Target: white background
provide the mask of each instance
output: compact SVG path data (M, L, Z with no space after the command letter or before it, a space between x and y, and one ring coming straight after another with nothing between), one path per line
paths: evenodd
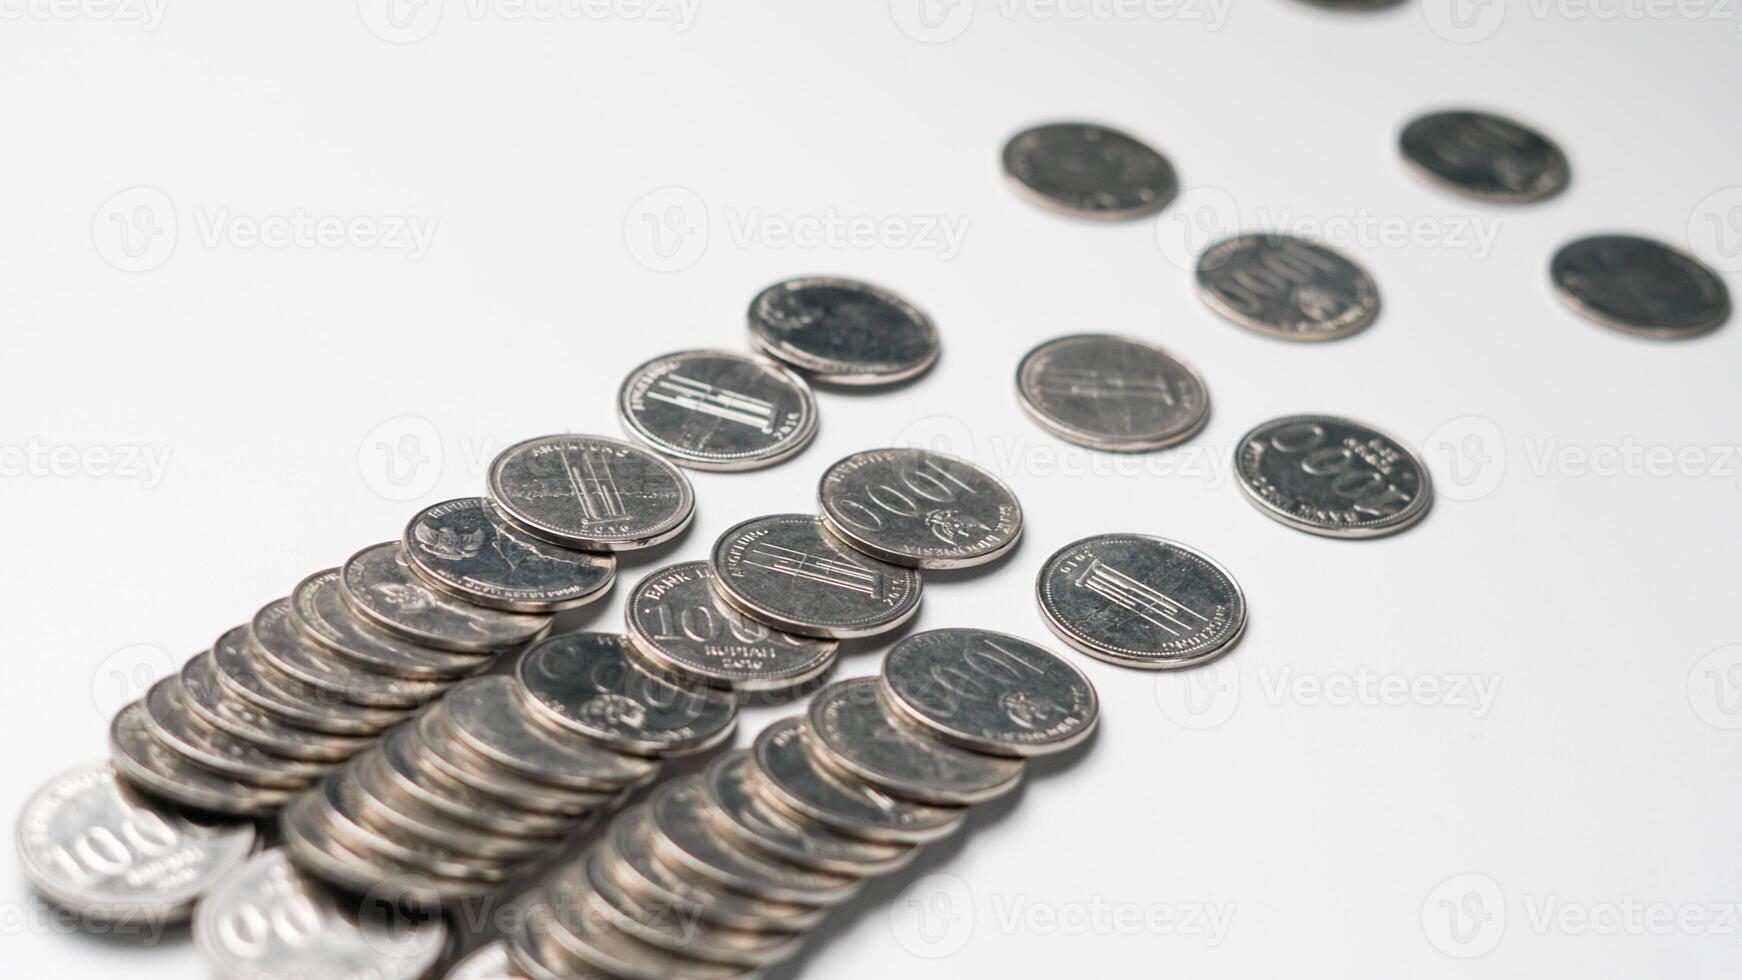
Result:
M395 28L383 5L0 1L0 128L8 148L0 200L0 431L5 758L0 814L57 772L104 755L106 718L141 678L188 657L305 575L390 536L423 504L482 491L482 466L508 441L562 429L614 433L613 393L632 365L675 348L744 345L744 307L771 280L816 271L890 284L933 313L945 338L942 363L921 382L887 394L822 394L822 434L803 456L756 475L697 475L700 518L669 560L699 558L719 530L761 512L811 510L814 480L834 458L915 435L966 451L1013 482L1028 510L1026 545L991 573L930 582L918 626L987 625L1050 642L1030 592L1045 555L1081 535L1118 530L1160 533L1198 546L1235 571L1253 607L1247 638L1217 670L1158 677L1081 659L1104 698L1104 731L1073 763L1040 767L1022 795L834 919L798 971L810 976L1734 977L1742 966L1741 882L1742 673L1736 611L1742 322L1693 343L1651 344L1585 323L1555 301L1544 268L1557 245L1594 229L1651 233L1731 270L1742 268L1742 137L1736 123L1742 32L1729 6L1513 3L1334 16L1285 0L1143 6L939 5L928 29L913 3L701 2L698 9L578 9L547 19L506 1L428 0ZM1230 446L1252 423L1295 411L1346 412L1422 446L1442 493L1425 524L1384 542L1320 540L1267 521L1225 479ZM1082 330L1124 332L1165 344L1203 370L1214 398L1211 424L1188 448L1137 459L1084 455L1044 435L1017 410L1010 379L1020 354L1047 337ZM1175 256L1220 223L1326 230L1382 284L1384 315L1365 335L1327 346L1291 346L1241 331L1203 309ZM1034 121L1100 119L1139 134L1173 158L1189 194L1159 222L1078 223L1029 206L1004 187L996 160L1007 135ZM1570 194L1530 209L1477 207L1418 182L1396 158L1395 133L1417 111L1448 105L1493 106L1539 125L1566 146L1576 173ZM10 976L178 978L204 971L185 935L147 951L49 929L6 852L0 866ZM326 240L259 245L247 229L302 214L337 220ZM834 217L874 220L871 239L794 244L780 236ZM1665 933L1605 914L1632 900L1676 918ZM1224 933L1163 922L1211 906L1233 917ZM1347 688L1364 677L1416 688L1395 705ZM416 254L385 228L403 217L434 233ZM876 671L873 644L847 658L842 676ZM954 249L924 231L945 223L966 233ZM749 713L739 743L782 711ZM143 447L168 465L118 464ZM617 597L584 622L616 624Z

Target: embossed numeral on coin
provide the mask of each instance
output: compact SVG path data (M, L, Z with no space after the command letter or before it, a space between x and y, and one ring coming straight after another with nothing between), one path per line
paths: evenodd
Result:
M228 951L244 959L257 959L272 952L280 944L296 947L305 946L321 934L321 912L305 894L284 895L267 910L254 903L242 902L228 909L219 924L219 940Z
M1349 501L1356 511L1381 517L1398 512L1411 502L1411 498L1347 445L1325 445L1328 433L1318 424L1303 423L1277 431L1269 440L1271 447L1280 453L1300 457L1298 464L1301 471L1310 475L1329 479L1331 492Z
M1285 239L1275 247L1256 253L1253 263L1240 265L1224 280L1215 282L1212 287L1225 302L1250 315L1256 315L1265 308L1265 300L1285 297L1294 289L1309 286L1325 277L1334 276L1340 271L1337 265L1322 254Z
M924 460L915 467L902 469L898 476L899 488L884 482L865 487L864 494L869 503L853 495L843 495L831 501L840 509L842 518L857 526L872 530L883 528L887 524L883 513L904 517L922 517L924 508L920 500L941 504L953 502L962 494L973 495L972 487L931 460ZM953 543L950 528L934 526L931 532L946 543Z
M87 827L69 843L53 847L45 854L71 876L80 880L119 874L135 866L142 860L173 849L180 843L180 837L170 825L154 813L140 810L122 822L117 830L104 826Z
M1014 687L1026 677L1044 675L1043 668L989 638L983 641L984 648L975 647L964 650L960 659L967 669L939 664L931 667L927 676L940 687L961 699L973 701L990 701L996 696L996 690L985 683L989 681L1001 688ZM938 707L944 716L953 715L960 706L959 700Z

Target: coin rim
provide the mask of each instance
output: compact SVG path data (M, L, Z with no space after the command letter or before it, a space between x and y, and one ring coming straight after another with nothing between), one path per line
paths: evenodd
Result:
M1208 423L1212 410L1210 390L1202 374L1191 364L1165 348L1127 335L1088 332L1063 335L1042 342L1029 350L1018 363L1015 379L1019 405L1030 418L1051 434L1075 445L1098 451L1126 453L1148 453L1170 448L1185 443L1200 434ZM1160 354L1182 368L1197 384L1204 397L1203 410L1193 417L1184 428L1159 438L1125 438L1109 437L1076 428L1052 416L1032 400L1024 381L1029 366L1035 358L1049 349L1070 341L1111 340L1135 345Z
M746 472L778 464L798 454L812 442L819 428L819 412L814 390L806 380L785 364L767 356L723 350L698 348L678 351L649 359L630 371L619 388L617 402L618 421L626 433L677 465L701 471L726 472ZM653 432L631 410L631 390L639 379L656 366L669 361L710 357L755 365L769 371L799 393L804 416L799 427L786 439L761 449L730 453L705 451L677 445Z
M941 340L935 321L925 311L896 291L870 282L841 276L810 275L784 279L765 287L754 296L747 311L748 328L753 347L761 354L789 367L818 382L848 387L875 387L899 384L925 374L941 357ZM863 364L829 360L799 349L783 346L760 327L755 312L765 296L778 289L794 289L825 286L867 293L900 309L925 330L930 342L926 353L918 360L896 365L885 371L870 370Z
M981 566L998 560L1013 551L1021 539L1025 526L1024 513L1020 500L1010 486L989 471L970 460L953 454L915 447L892 446L858 451L837 460L824 470L817 483L816 496L819 516L827 529L855 550L896 566L924 570L946 570ZM1015 510L1013 529L1008 539L992 549L964 556L921 556L883 546L847 529L832 513L826 491L832 474L845 464L862 457L885 453L908 453L937 456L966 466L1003 493Z
M1625 232L1599 232L1580 236L1558 247L1549 261L1549 278L1552 291L1560 301L1585 320L1626 335L1657 341L1693 340L1711 334L1727 323L1734 315L1734 302L1727 282L1708 263L1691 253L1649 236ZM1606 238L1631 239L1680 255L1717 284L1723 301L1721 306L1714 314L1690 328L1653 328L1622 320L1584 303L1562 284L1560 270L1563 256L1573 248Z
M1159 212L1178 200L1181 192L1180 177L1172 159L1149 143L1120 128L1096 122L1080 120L1061 119L1027 126L1007 138L1000 154L1001 170L1007 183L1017 192L1018 197L1054 213L1097 222L1112 222L1136 220ZM1157 200L1137 207L1105 210L1090 210L1077 208L1047 195L1019 178L1010 165L1017 140L1039 130L1060 127L1098 129L1124 138L1143 147L1160 159L1167 169L1170 186Z
M1254 426L1236 441L1234 451L1233 481L1250 504L1279 524L1321 537L1343 540L1365 540L1386 537L1406 530L1423 520L1432 507L1435 495L1432 476L1424 460L1412 445L1397 438L1387 431L1352 418L1324 413L1306 413L1275 418ZM1249 486L1240 461L1245 445L1261 430L1282 424L1291 424L1309 420L1325 420L1366 429L1390 441L1414 461L1422 475L1421 494L1405 508L1384 521L1332 528L1303 521L1274 507Z
M531 536L579 550L617 552L638 550L655 546L681 534L693 521L696 508L694 488L687 476L660 453L628 441L581 433L567 433L532 437L513 444L501 451L492 461L486 475L487 497L506 521ZM625 448L668 470L680 490L681 507L640 534L587 538L515 512L511 502L503 495L500 475L512 455L536 444L560 440L586 440L612 447Z
M726 583L727 577L721 569L722 545L749 525L776 520L793 519L813 522L823 536L833 536L826 523L815 514L784 513L767 515L738 522L721 534L711 546L708 560L713 572L709 584L727 604L742 614L764 624L796 635L815 638L850 639L878 635L898 628L918 613L923 599L923 579L918 569L894 565L862 552L844 540L838 539L843 548L868 560L876 561L914 577L913 598L892 617L861 625L817 624L795 620L778 610L765 609L748 598L735 595Z
M1560 143L1535 126L1524 123L1511 116L1485 110L1466 107L1449 107L1423 112L1409 119L1399 131L1397 143L1399 154L1408 168L1428 184L1466 199L1493 204L1520 205L1544 202L1564 194L1571 186L1573 174L1570 159ZM1409 136L1413 130L1447 116L1461 116L1465 115L1485 117L1521 130L1539 139L1554 152L1554 165L1549 169L1555 176L1555 182L1545 190L1517 192L1480 190L1457 182L1431 168L1409 150Z
M1310 344L1326 343L1350 338L1364 332L1376 323L1384 311L1384 302L1376 279L1366 267L1341 250L1310 238L1285 233L1245 232L1227 236L1212 243L1200 253L1192 275L1200 300L1223 320L1265 337L1292 342ZM1348 325L1333 332L1310 334L1282 330L1267 322L1241 313L1227 304L1206 285L1206 262L1211 253L1221 248L1248 243L1265 244L1284 240L1325 253L1344 262L1361 275L1374 299L1372 309Z

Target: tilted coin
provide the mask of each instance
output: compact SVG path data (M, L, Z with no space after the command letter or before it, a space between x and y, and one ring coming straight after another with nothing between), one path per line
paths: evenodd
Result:
M610 975L573 956L557 941L556 934L565 928L556 923L542 889L538 889L516 901L524 912L508 931L506 939L509 957L517 973L533 980L612 980Z
M802 635L847 638L872 635L894 629L918 611L922 587L918 573L857 552L825 529L820 519L811 515L786 514L752 519L729 528L714 544L711 557L715 586L723 598L745 615L785 631Z
M527 777L579 789L620 790L651 778L658 766L655 762L613 750L590 739L573 737L555 725L548 724L513 677L493 675L461 682L442 701L439 709L454 733L468 747L494 763Z
M702 776L703 789L714 813L721 818L716 825L735 842L767 855L802 866L862 877L894 872L910 863L920 850L916 845L871 841L842 834L765 798L760 791L756 765L750 750L738 750L715 757Z
M1543 134L1514 120L1486 112L1456 110L1431 113L1411 121L1401 133L1400 146L1405 160L1421 175L1442 187L1469 197L1497 203L1528 203L1559 195L1570 183L1570 166L1563 150Z
M822 382L843 385L879 385L896 383L922 374L937 361L940 348L937 328L929 316L895 292L864 282L844 278L814 277L786 280L765 288L751 303L748 318L752 341L760 351Z
M1244 632L1247 616L1244 594L1229 572L1210 558L1182 544L1157 537L1135 534L1105 534L1081 540L1059 550L1044 563L1036 583L1037 599L1052 631L1077 650L1118 665L1150 669L1182 668L1201 664L1228 651Z
M948 836L961 826L966 811L959 807L942 807L895 798L859 780L845 777L820 765L809 742L808 725L803 719L788 718L769 726L759 734L752 748L761 787L773 800L846 835L875 841L921 844Z
M296 586L291 597L291 611L300 629L344 659L376 672L417 679L455 679L475 674L488 665L491 654L441 650L415 643L371 624L344 599L339 569L333 568L311 575Z
M330 734L349 735L372 735L404 720L405 711L351 705L299 682L270 665L253 637L251 627L232 628L218 638L211 650L212 664L223 689L264 713L283 722Z
M765 358L724 351L693 350L670 354L648 361L631 372L619 390L618 415L628 432L680 465L703 470L743 471L773 465L801 451L817 431L817 404L809 385L792 371Z
M647 800L648 814L655 832L655 847L670 860L725 887L779 901L827 905L842 903L857 893L861 882L855 877L792 865L739 848L720 832L697 776L686 776L657 787Z
M1627 235L1598 235L1577 240L1561 248L1552 259L1551 276L1558 295L1581 315L1604 326L1652 339L1681 339L1711 332L1729 319L1732 305L1727 285L1698 258L1650 239Z
M326 734L286 723L257 709L225 690L218 678L210 653L201 653L187 662L179 673L184 700L190 710L209 725L234 737L281 756L312 761L344 761L370 745L370 740L359 736Z
M1377 284L1366 270L1330 247L1303 238L1259 232L1237 236L1214 243L1200 255L1195 275L1200 295L1212 309L1235 324L1275 338L1299 341L1325 341L1345 338L1368 328L1379 316L1380 300Z
M15 838L20 866L33 885L59 905L94 919L123 922L174 922L184 920L202 895L251 856L259 840L254 824L246 822L213 822L146 799L118 778L107 762L86 765L59 775L32 795L19 814Z
M426 869L433 874L460 880L496 883L506 881L511 874L502 864L484 862L435 843L419 839L371 819L357 781L355 766L347 766L322 781L310 795L320 803L323 823L336 840L362 854L379 855L417 869Z
M963 805L984 802L1009 792L1019 783L1025 767L1022 760L970 751L931 736L892 714L881 701L878 677L861 677L840 681L819 692L807 711L811 743L820 761L886 792L908 799L944 805Z
M560 844L560 838L515 834L502 827L484 828L474 822L457 819L426 805L417 797L405 791L377 752L360 755L351 770L359 808L355 814L378 829L462 855L474 856L483 861L514 862L547 853Z
M801 940L792 934L717 925L697 916L681 915L661 903L646 901L622 880L621 859L613 853L608 838L591 846L584 860L586 882L599 901L596 906L610 924L637 939L670 952L714 962L749 967L769 966L787 959L797 951Z
M1364 12L1378 11L1399 5L1404 0L1300 0L1309 5L1333 11Z
M722 601L710 583L713 573L709 562L695 560L655 569L636 585L626 601L626 623L631 642L628 652L647 661L656 671L723 688L744 691L777 691L795 688L826 672L834 663L839 644L836 640L788 634L748 618Z
M1090 680L1072 664L1048 650L1018 637L981 629L941 629L914 634L897 643L885 657L880 688L890 709L929 733L972 750L1002 755L1029 756L1062 751L1084 740L1098 724L1098 696Z
M689 525L694 513L694 491L686 476L656 453L624 442L586 435L555 435L530 439L507 448L494 459L487 476L490 497L504 518L532 535L583 550L618 551L649 547L678 535Z
M1016 496L1001 480L965 459L916 447L860 451L833 464L821 478L818 491L820 511L830 530L860 551L896 565L926 569L960 568L983 564L1000 558L1014 547L1022 531L1022 511Z
M151 733L163 745L199 766L261 786L300 788L329 770L329 764L295 760L269 753L253 745L232 737L200 720L186 705L179 677L172 675L154 683L143 700Z
M498 795L485 792L453 778L429 760L430 751L413 726L405 726L390 732L381 739L373 753L380 763L377 773L397 789L423 806L458 821L471 823L482 828L531 837L559 837L574 829L575 818L538 812Z
M678 956L634 939L607 922L588 899L591 893L582 880L561 876L539 889L543 896L534 900L525 917L525 929L544 931L568 959L555 964L558 974L590 977L589 971L627 980L723 980L743 975L743 969Z
M362 668L338 657L298 626L292 616L289 599L278 599L259 610L251 623L252 635L258 649L270 665L304 685L345 703L384 708L414 708L439 696L448 685L436 680L403 678Z
M445 903L483 895L497 887L495 883L440 876L423 867L371 849L353 832L341 839L343 818L333 818L316 793L303 793L278 812L278 827L286 849L297 865L319 879L352 893L420 909L434 909Z
M420 713L412 724L421 752L419 759L444 777L494 799L544 815L569 819L586 816L609 804L618 791L604 788L572 788L525 776L497 764L460 741L442 706L436 705Z
M455 964L445 974L442 980L510 980L517 975L512 972L506 945L501 941L495 941L480 947Z
M382 628L416 642L450 650L470 652L489 652L529 642L549 630L552 617L484 608L435 591L411 571L400 542L388 542L366 548L351 557L341 568L340 581L345 597L363 615Z
M1105 126L1079 122L1064 122L1035 126L1012 137L1003 149L1003 166L1007 179L1023 196L1045 207L1078 217L1114 220L1136 218L1159 211L1179 193L1176 171L1164 156L1134 137Z
M135 701L120 711L112 721L110 731L111 759L118 773L131 783L155 796L197 809L240 816L260 816L271 812L294 797L297 791L291 789L262 787L236 780L194 764L165 746L150 733L144 704Z
M1302 531L1333 537L1362 538L1392 534L1414 525L1425 516L1433 500L1432 480L1424 462L1405 444L1372 427L1343 418L1319 415L1302 415L1276 419L1252 429L1237 443L1235 475L1247 499L1273 519Z
M1136 340L1101 334L1063 336L1039 345L1025 356L1018 367L1017 386L1022 407L1041 426L1064 440L1092 449L1123 452L1149 451L1173 446L1196 435L1208 421L1209 395L1200 375L1163 349Z
M401 544L414 572L439 591L472 604L511 611L549 613L581 606L604 596L615 578L616 560L611 554L576 550L535 538L503 520L487 499L472 497L446 501L422 510L408 524Z
M723 693L661 677L635 665L627 656L628 638L615 634L578 632L556 635L529 648L517 661L516 676L527 699L545 719L559 728L571 730L623 751L659 755L700 751L729 738L737 722L737 703Z

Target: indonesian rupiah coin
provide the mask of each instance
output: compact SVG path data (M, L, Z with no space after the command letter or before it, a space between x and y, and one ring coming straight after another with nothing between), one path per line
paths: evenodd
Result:
M554 635L525 651L517 661L515 677L528 701L548 723L609 745L621 751L655 755L683 754L703 750L729 738L737 723L737 705L729 694L659 676L638 666L627 656L628 638L615 634L580 632Z
M348 703L299 682L271 666L253 637L251 627L235 627L221 635L211 650L212 664L222 689L265 714L286 723L330 734L371 736L403 720L404 710L361 706Z
M833 464L820 479L818 492L820 511L829 529L858 550L895 565L928 569L960 568L983 564L1000 558L1014 547L1022 531L1022 511L1016 496L1002 481L970 462L947 454L916 448L893 448L858 452Z
M185 703L192 712L209 725L234 737L276 754L302 760L338 762L351 757L371 744L369 738L352 735L333 735L286 723L255 708L223 688L209 653L201 653L187 662L179 673Z
M411 569L400 541L372 545L353 555L341 568L340 580L346 599L376 625L418 643L454 651L485 653L529 642L549 630L552 617L486 608L445 595L426 584Z
M1196 271L1198 289L1205 303L1231 322L1268 336L1293 341L1325 341L1345 338L1368 328L1379 316L1380 300L1377 284L1366 270L1328 246L1295 236L1263 233L1236 236L1213 244L1200 255Z
M499 766L526 776L566 787L615 791L641 783L654 775L658 763L625 753L615 740L578 738L545 721L544 712L539 711L513 677L492 675L461 682L442 701L436 717L445 718L452 733L467 747Z
M536 538L505 522L485 498L454 499L425 508L408 523L402 542L411 569L437 590L474 605L527 613L552 613L581 606L604 596L615 578L616 560L611 554L581 551Z
M1022 760L971 751L931 736L909 722L892 714L879 695L879 678L867 676L836 682L819 692L806 712L812 744L819 760L888 793L908 799L944 805L967 805L988 801L1009 792L1020 782L1025 766Z
M1402 131L1399 148L1411 169L1441 187L1465 196L1494 203L1513 204L1539 201L1562 193L1571 181L1569 161L1560 147L1535 129L1496 114L1466 110L1451 110L1431 113L1414 119Z
M758 787L776 803L841 833L871 841L914 844L932 842L954 833L963 824L966 808L934 805L894 797L856 778L846 777L820 763L803 718L786 718L767 727L757 737L751 749L759 778Z
M760 351L823 383L858 386L893 384L919 375L936 363L940 348L937 328L929 316L896 293L864 282L844 278L808 277L782 281L766 288L751 303L748 316L752 342Z
M442 980L508 980L515 976L511 969L507 946L501 941L495 941L478 948L448 969Z
M863 877L891 873L912 862L920 848L911 844L872 841L843 834L771 801L758 788L761 778L750 750L737 750L717 756L702 774L703 789L725 835L755 851L805 867Z
M199 719L186 705L179 676L171 675L153 684L143 701L146 722L153 737L163 745L198 766L259 786L294 789L303 787L332 768L331 764L298 760L276 755L229 735Z
M311 575L296 586L291 597L291 612L300 628L339 656L372 671L409 678L451 680L476 673L489 663L491 653L465 653L424 646L373 625L345 599L338 567Z
M1408 446L1375 428L1343 418L1320 415L1283 417L1260 425L1241 438L1236 448L1235 473L1238 485L1249 501L1273 519L1299 530L1330 537L1365 538L1395 533L1412 526L1425 516L1433 500L1432 480L1425 464Z
M655 831L655 847L672 861L727 888L778 901L834 906L852 897L860 889L860 878L796 866L737 847L719 831L698 776L691 775L670 781L656 788L647 800L648 813Z
M1628 235L1598 235L1577 240L1558 250L1551 263L1551 277L1557 294L1578 313L1602 326L1653 339L1684 339L1713 331L1729 319L1732 305L1727 285L1699 259L1651 239Z
M918 612L922 584L917 571L893 565L857 551L826 530L818 516L785 514L753 519L731 527L714 543L711 559L715 586L726 602L747 616L792 634L850 639L892 630Z
M112 721L110 731L111 759L117 772L129 782L155 796L196 809L239 816L264 816L295 797L297 790L256 786L198 766L159 742L150 732L143 703L134 702L121 710Z
M1230 650L1246 629L1247 609L1243 592L1227 570L1203 554L1177 542L1140 534L1107 534L1084 539L1059 550L1041 567L1036 586L1038 602L1050 628L1064 641L1080 651L1115 664L1148 669L1184 668L1204 663Z
M1144 452L1173 446L1201 432L1209 416L1209 396L1202 378L1190 367L1163 349L1134 339L1102 334L1082 334L1057 338L1039 345L1024 357L1017 370L1017 385L1021 406L1038 424L1060 438L1091 449L1122 452Z
M290 599L278 599L260 609L250 624L256 647L269 665L302 684L338 702L385 709L411 709L428 702L441 694L447 685L443 680L408 678L364 668L338 656L299 626L292 615Z
M612 552L650 547L676 536L688 526L694 515L694 491L687 477L656 453L625 442L588 435L553 435L530 439L508 447L493 460L486 478L491 499L506 520L530 534L577 549Z
M1063 122L1037 126L1016 134L1006 144L1002 157L1005 176L1023 197L1050 209L1082 218L1120 220L1141 217L1163 209L1178 193L1178 178L1172 165L1163 155L1136 138L1112 128L1084 122Z
M619 391L618 414L628 432L680 465L703 470L738 471L756 469L778 463L805 448L817 431L817 406L809 385L794 372L766 358L724 351L694 350L670 354L648 361L631 372Z

